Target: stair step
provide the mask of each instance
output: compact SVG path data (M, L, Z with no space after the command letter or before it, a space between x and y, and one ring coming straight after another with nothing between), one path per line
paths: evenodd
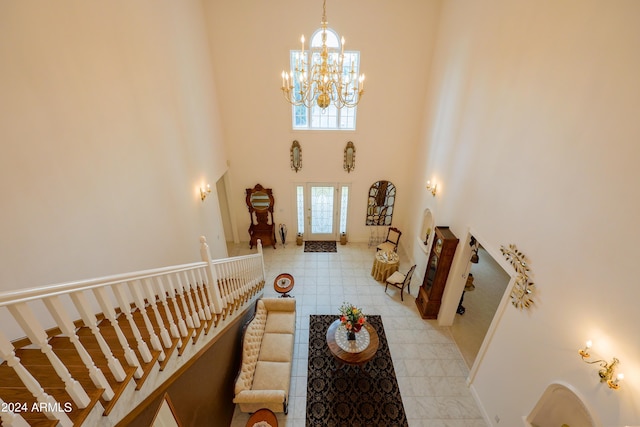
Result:
M125 374L125 379L121 382L117 382L107 365L107 361L99 350L93 349L87 349L95 364L103 373L114 393L114 397L110 401L106 401L101 396L100 400L105 410L105 415L108 415L126 388L127 384L131 381L137 368L126 365L122 356L122 351L118 352L114 352L114 356L121 361ZM85 386L84 382L88 378L88 372L81 358L75 349L54 349L54 351L70 372L73 377ZM48 369L49 373L54 371L48 359L40 350L30 349L21 349L16 351L16 355L21 359L21 363L34 375L34 370L41 369ZM13 370L4 363L0 365L0 378L2 378L2 385L9 387L21 387L22 383ZM9 368L11 372L5 376L2 371ZM92 381L90 386L94 387Z
M76 425L81 425L94 407L97 404L102 393L102 389L95 389L92 391L87 391L90 401L86 408L80 409L78 408L63 388L57 388L45 388L45 392L53 397L60 405L60 407ZM46 416L41 412L37 410L30 410L33 408L38 408L38 404L35 398L26 387L0 387L0 398L6 402L17 402L24 403L29 411L20 414L31 424L31 419L38 420L47 420Z
M135 341L129 344L137 357L143 371L142 378L135 379L136 383L136 389L140 389L160 357L160 352L149 348L152 358L148 363L145 363L137 349ZM54 349L64 363L63 356L73 358L73 352L77 353L68 337L58 336L49 340L50 344ZM94 364L99 354L101 360L101 364L96 363L103 371L107 370L105 358L101 353L96 352L100 350L93 336L89 336L81 338L84 346L87 339L87 343L86 350L94 357ZM120 362L125 370L128 366L122 350L116 351L111 350L114 355ZM119 342L114 337L104 338L109 343L110 348L119 347ZM77 360L70 359L69 363L77 363Z

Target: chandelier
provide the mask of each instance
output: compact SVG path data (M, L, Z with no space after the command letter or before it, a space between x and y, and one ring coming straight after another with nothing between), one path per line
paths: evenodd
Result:
M327 47L327 40L326 0L323 0L323 13L321 25L322 30L321 37L322 43L319 48L310 47L310 58L307 58L304 46L305 41L304 34L301 38L302 48L299 55L295 55L295 66L290 73L282 71L282 91L286 100L295 106L303 105L310 109L315 104L323 110L332 104L339 109L345 107L355 107L359 102L364 91L364 73L357 77L354 65L350 61L345 65L344 45L346 40L342 37L340 50Z

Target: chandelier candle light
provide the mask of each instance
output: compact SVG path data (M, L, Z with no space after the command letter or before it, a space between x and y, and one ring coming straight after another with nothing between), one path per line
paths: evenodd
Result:
M289 73L282 71L282 92L287 101L296 106L304 105L309 109L315 104L324 110L332 103L339 109L343 107L356 107L364 91L364 73L357 77L353 66L344 64L344 48L345 40L342 36L340 51L327 46L326 0L323 3L322 32L322 44L320 48L310 48L311 59L308 58L305 49L305 41L304 34L301 38L301 51L295 62L295 68Z

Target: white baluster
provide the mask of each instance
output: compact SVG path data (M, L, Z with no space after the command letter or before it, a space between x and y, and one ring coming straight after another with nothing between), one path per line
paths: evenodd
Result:
M105 287L92 289L104 315L109 321L115 332L118 340L123 350L125 359L128 365L136 368L134 376L137 380L143 376L143 371L140 363L134 351L130 347L127 340L118 323L115 310L108 296Z
M203 275L201 269L198 269L194 272L197 276L197 287L201 298L205 316L206 320L212 320L212 315L210 309L210 302L208 297L206 282L206 275Z
M176 315L178 318L178 327L180 332L180 336L185 337L188 335L188 331L187 326L189 325L189 321L191 321L188 311L184 310L184 318L180 310L178 301L179 297L179 293L177 292L172 280L172 276L167 276L169 294L173 304ZM191 328L193 326L188 326ZM184 299L183 304L184 306Z
M258 268L259 264L259 259L252 259L251 263L250 268L252 279L252 284L251 288L252 290L252 294L255 294L257 292L261 282L261 274Z
M85 325L88 326L97 342L107 362L108 367L118 383L126 380L126 374L119 360L114 357L108 344L102 335L97 325L97 320L83 292L80 291L69 294Z
M194 298L200 320L204 321L206 318L202 303L201 304L200 296L198 290L198 286L197 279L193 270L189 270L189 275L185 270L185 277L188 283L193 291Z
M147 296L147 300L150 304L160 331L160 337L165 348L170 348L172 345L172 341L169 332L164 325L164 321L162 317L159 312L156 301L156 293L153 291L152 280L147 278L142 281L145 292ZM166 295L159 295L160 300L164 299L164 303L166 306ZM173 321L171 316L169 312L168 319L169 317L170 325ZM162 289L160 293L163 293Z
M200 237L201 246L200 251L202 260L207 262L206 272L209 283L208 288L210 292L210 301L212 305L212 312L219 314L223 312L223 304L219 286L219 277L217 275L213 265L209 247L204 236Z
M132 311L128 297L127 297L124 283L118 283L112 287L115 296L118 302L121 311L127 320L136 341L138 350L144 362L149 363L153 357L145 341L144 341L132 315Z
M0 420L3 427L31 427L24 419L20 414L17 414L7 409L5 402L0 398L0 405L2 409L0 411Z
M94 363L92 358L80 341L79 337L76 333L75 326L61 302L58 296L53 296L43 300L45 305L52 315L58 326L63 333L68 336L69 340L71 341L88 371L91 379L96 388L100 388L104 389L102 396L104 400L109 401L114 397L114 392L103 373Z
M157 295L160 300L164 310L165 315L169 324L169 331L172 337L176 338L180 338L180 332L178 327L174 319L168 303L167 292L164 287L161 275L155 278L158 289ZM179 309L176 308L177 317L179 315ZM181 342L178 342L178 347L181 347ZM185 334L186 332L186 326L185 328ZM175 305L175 299L174 302Z
M228 294L229 296L228 288L229 290L228 281L228 270L226 262L225 264L216 264L216 271L221 272L218 275L219 280L216 282L216 286L219 290L221 297L221 302L223 310L226 314L228 303Z
M180 276L184 277L184 275L177 274L176 276L178 284L178 289L182 289L182 294L184 299L188 301L189 312L191 313L191 317L193 324L195 328L200 328L200 320L194 305L189 288L188 283L183 284L183 280Z
M233 270L233 289L232 293L233 299L233 306L235 310L239 304L240 294L240 285L241 273L238 262L232 262L231 266Z
M55 412L50 410L59 406L57 401L51 395L47 394L38 382L26 369L20 362L20 360L15 354L14 347L0 329L0 358L6 361L7 365L14 370L25 386L43 408L43 412L46 417L51 420L58 420L59 426L66 427L72 427L73 423L65 412ZM2 418L3 423L4 425L4 418Z
M262 269L262 273L263 281L265 277L266 279L266 272L264 264L263 250L261 241L262 240L258 239L257 244L258 249L258 253L260 254L261 265Z
M128 287L133 297L136 306L142 318L148 333L150 342L153 349L160 352L158 361L164 361L165 355L162 345L147 314L141 287L140 282L136 280L137 281L127 282Z
M243 259L242 262L243 277L242 286L243 303L247 301L249 297L250 289L250 278L251 280L249 267L250 261L249 259Z
M32 343L38 346L47 357L57 374L65 385L65 390L71 397L78 408L86 408L89 404L91 400L79 382L73 378L66 367L53 351L51 346L47 342L48 338L44 329L31 310L27 303L18 303L8 307L9 310Z

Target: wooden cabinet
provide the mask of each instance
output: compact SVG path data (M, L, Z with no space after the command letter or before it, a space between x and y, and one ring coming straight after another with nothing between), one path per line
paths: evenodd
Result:
M450 231L449 227L435 227L435 234L427 265L423 283L419 289L416 301L417 306L422 317L426 319L436 319L439 312L442 297L459 239Z
M257 240L260 239L263 247L270 245L275 249L276 245L275 225L273 220L274 198L271 189L264 188L258 183L253 189L246 189L246 201L251 218L251 224L248 231L250 235L250 249L257 245Z

